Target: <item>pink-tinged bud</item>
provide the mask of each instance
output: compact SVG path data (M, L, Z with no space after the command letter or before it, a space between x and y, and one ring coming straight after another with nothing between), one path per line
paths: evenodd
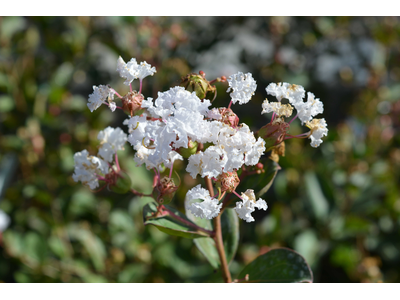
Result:
M200 70L199 73L204 79L206 75L205 72Z
M224 192L232 193L236 188L239 185L240 181L236 171L232 172L230 172L224 173L219 176L218 181L219 182L221 187L221 191Z
M264 139L265 143L266 151L270 151L273 147L281 143L284 139L288 130L289 130L290 125L282 120L283 119L277 119L270 123L269 123L261 128L257 133L258 137L260 137Z
M192 155L196 153L198 148L198 143L195 141L189 140L187 148L182 148L184 147L179 148L179 152L184 158L188 158Z
M174 196L176 191L179 187L179 186L180 185L176 186L173 179L168 177L163 177L157 184L153 190L153 198L160 204L167 204L171 202Z
M237 127L239 123L239 119L237 115L229 108L219 108L219 111L222 116L221 122L222 122L234 128L236 128Z
M132 116L133 116L135 112L141 110L142 100L143 102L144 96L140 94L139 95L136 91L132 91L125 95L122 99L122 108L126 111Z
M257 168L255 169L263 169L264 167L264 165L263 164L259 162L260 163L257 163L255 167Z
M221 76L221 82L226 82L227 80L226 76Z
M132 182L128 174L123 171L120 170L119 172L113 171L106 175L106 179L108 183L107 185L109 189L110 190L116 193L123 194L128 193L126 192L130 191Z

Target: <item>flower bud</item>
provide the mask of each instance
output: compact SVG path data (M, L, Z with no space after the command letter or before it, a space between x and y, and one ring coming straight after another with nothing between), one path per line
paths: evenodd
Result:
M187 148L182 148L184 147L179 148L179 152L184 158L188 158L192 155L196 153L198 148L198 143L195 141L189 140Z
M194 74L196 73L189 74L185 77L183 77L180 86L184 87L187 91L193 92L194 91L195 92L197 97L201 99L205 99L206 97L207 92L215 92L215 87L211 86L208 81L205 77L205 73L201 71L200 70L200 74Z
M108 188L115 193L124 194L130 191L132 182L128 174L122 171L117 172L119 173L115 173L113 172L107 175L110 175L106 177L106 178L111 181L108 183Z
M273 147L279 144L283 141L286 134L289 129L290 125L282 120L282 119L279 118L275 120L274 121L267 124L260 129L257 134L259 138L260 137L263 138L265 142L266 151L270 151Z
M173 179L168 177L162 177L164 178L160 179L154 188L152 194L154 199L160 204L167 204L171 202L174 196L176 191L179 187L179 186L180 185L176 186Z
M220 184L221 190L223 192L227 191L225 192L231 193L235 190L238 185L239 185L240 181L236 171L232 172L222 173L218 179L218 183Z
M136 91L132 91L125 95L122 99L122 106L123 110L127 111L131 116L133 116L135 112L141 110L142 100L143 102L144 96L140 94L139 95Z

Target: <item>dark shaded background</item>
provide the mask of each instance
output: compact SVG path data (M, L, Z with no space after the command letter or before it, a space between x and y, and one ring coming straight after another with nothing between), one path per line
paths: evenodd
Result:
M286 144L286 156L280 159L281 170L265 198L269 206L268 211L255 214L256 223L241 222L241 241L235 261L230 265L234 278L248 262L271 247L282 246L292 248L304 256L312 267L316 282L400 282L400 196L399 192L400 154L400 65L399 18L392 17L64 17L0 17L0 209L9 215L11 223L2 235L0 247L0 281L9 282L208 282L221 281L220 274L212 269L190 240L169 236L142 223L141 207L151 199L113 194L105 190L96 194L72 180L74 153L85 149L96 154L98 132L108 126L121 126L126 117L120 110L113 113L103 106L91 114L86 104L93 85L109 84L122 94L127 91L116 71L116 62L119 54L127 61L132 57L157 67L157 74L144 80L143 95L156 98L158 92L179 84L182 75L203 70L210 80L222 75L228 76L239 71L252 73L257 82L257 91L250 104L233 107L242 120L256 130L270 120L267 115L259 115L267 84L283 81L302 85L323 101L329 133L318 150L311 147L308 140L289 140ZM151 191L152 175L142 168L135 168L131 146L121 153L121 165L128 169L135 188L144 192ZM173 205L182 209L185 192L196 183L187 176ZM216 106L226 106L229 101L226 84L219 83ZM305 132L296 121L291 132Z

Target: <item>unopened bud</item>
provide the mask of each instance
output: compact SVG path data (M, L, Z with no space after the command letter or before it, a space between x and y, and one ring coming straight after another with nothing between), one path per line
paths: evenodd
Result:
M187 90L191 92L195 92L197 97L201 99L205 99L208 92L214 92L215 94L215 87L211 86L209 82L205 77L205 73L203 71L199 71L200 74L190 74L185 77L183 77L180 86L182 86Z
M106 175L109 175L105 178L107 178L109 182L108 184L108 188L115 193L124 194L130 191L132 182L128 174L122 171L120 171L117 173L113 172L109 174Z
M236 188L239 185L240 181L236 171L232 172L222 173L218 179L218 183L219 182L221 187L221 191L224 192L232 193Z
M258 137L260 137L264 139L265 143L266 151L270 151L275 146L279 144L283 141L290 126L289 124L285 122L280 119L276 119L279 121L275 122L269 123L261 128L257 133Z
M132 91L125 95L122 99L122 106L123 110L127 111L131 116L133 116L135 112L141 110L142 100L143 102L144 96L140 94L139 95L136 91Z
M168 177L164 177L160 179L160 180L157 184L153 190L153 198L156 199L159 204L167 204L171 202L174 196L176 191L179 187L180 186L176 186L173 179Z
M226 76L221 76L221 82L226 82L227 80Z
M182 148L184 147L179 148L179 152L184 158L188 158L192 155L196 153L198 148L198 143L195 141L189 140L187 148Z

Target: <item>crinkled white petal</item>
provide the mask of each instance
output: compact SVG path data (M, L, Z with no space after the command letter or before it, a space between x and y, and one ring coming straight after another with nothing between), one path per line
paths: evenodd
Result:
M107 86L103 85L99 85L97 88L97 86L93 86L93 93L89 95L87 106L91 111L92 112L98 108L104 103L108 100L112 101L114 97L115 91Z
M255 201L255 195L253 190L249 189L244 193L242 193L241 198L242 196L242 201L240 201L236 202L236 207L234 208L237 213L239 217L247 222L252 222L255 220L251 215L251 213L255 211L255 208L266 210L267 210L268 207L265 201L262 199Z
M306 122L306 126L310 128L312 133L310 137L311 141L311 146L313 147L317 147L322 143L322 139L320 139L324 136L327 136L328 131L327 126L327 124L324 118L320 119L315 119Z
M290 103L294 105L299 102L302 102L305 95L305 91L303 87L299 85L291 84L285 82L281 83L281 82L277 84L275 83L270 83L267 87L266 89L267 93L274 96L280 101L284 98L288 99Z
M109 165L102 159L95 156L89 156L88 150L83 150L83 151L75 153L74 157L75 165L74 173L72 177L75 182L81 181L85 185L89 186L92 190L99 186L98 179L97 175L103 176L109 172Z
M139 74L138 70L138 66L137 62L135 58L133 58L127 63L123 60L121 56L118 58L117 65L117 70L119 73L120 77L125 78L126 78L124 84L129 86L131 82L135 79L137 79Z
M150 67L152 66L145 61L143 63L142 61L138 67L138 73L137 77L141 80L148 76L153 76L156 71L155 67Z
M123 132L121 128L116 128L108 127L104 130L99 132L98 137L98 141L99 139L101 145L99 149L99 155L104 159L109 162L113 162L113 157L118 150L123 150L124 145L127 140L127 135Z
M244 163L249 166L250 165L255 165L259 162L261 155L263 155L264 152L266 148L265 147L265 142L260 136L257 141L252 146L251 150L247 152L246 151Z
M232 100L233 105L237 102L240 104L244 104L250 101L251 97L253 96L257 86L256 82L253 78L251 73L244 74L241 72L239 72L230 76L227 81L228 81L229 87L227 91L228 92L232 91L230 94Z
M214 218L219 215L220 210L222 206L222 203L219 203L218 199L212 198L207 190L201 187L200 184L188 191L186 196L185 207L189 210L197 217L203 218L210 219ZM201 202L192 202L197 199L204 200Z
M311 121L313 117L317 115L318 114L323 113L323 103L319 100L321 99L315 99L315 97L313 93L309 92L307 93L308 97L307 102L299 103L296 107L296 108L298 112L298 117L301 121L303 125L306 121Z

